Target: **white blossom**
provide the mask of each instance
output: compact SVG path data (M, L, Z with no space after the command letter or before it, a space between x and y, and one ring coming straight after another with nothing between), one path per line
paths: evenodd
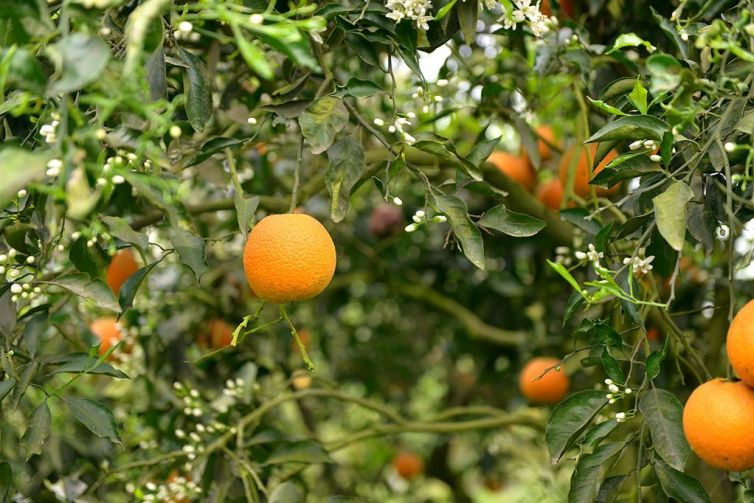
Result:
M540 38L550 30L557 22L554 18L549 18L542 13L539 8L539 1L533 2L531 0L513 0L511 10L504 13L501 20L505 29L515 29L519 23L527 24L536 37Z
M404 19L410 19L418 29L425 30L429 29L428 23L433 17L429 12L432 7L431 0L387 0L386 7L391 11L385 16L398 23Z
M594 244L589 243L588 247L586 252L580 251L575 252L575 257L579 260L587 260L597 265L599 264L599 260L604 257L604 253L597 251Z

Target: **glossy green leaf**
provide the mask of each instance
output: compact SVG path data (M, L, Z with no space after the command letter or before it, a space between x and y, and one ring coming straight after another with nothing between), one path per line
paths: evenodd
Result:
M90 278L101 278L107 265L107 260L104 251L96 244L92 246L88 246L87 237L81 236L72 244L69 250L69 259L74 266L80 271L88 274Z
M23 437L22 442L26 450L26 458L27 462L34 454L41 454L43 445L45 441L50 435L51 421L51 414L46 399L33 412L28 422L28 426Z
M653 95L657 95L663 92L673 91L677 89L681 82L681 76L682 68L680 63L673 57L667 54L654 54L647 59L646 63L646 67L650 74L650 89Z
M127 243L132 244L144 250L148 248L148 239L146 235L133 229L126 220L120 217L110 216L103 216L99 218L108 226L110 234L118 239Z
M572 275L565 266L559 263L547 260L548 265L554 270L573 287L575 291L583 297L582 289L578 282Z
M480 167L490 156L500 142L500 136L489 140L484 140L474 145L470 153L466 156L467 160L478 167Z
M650 53L657 49L649 42L636 35L635 33L626 33L619 35L611 47L605 52L609 53L628 47L637 47L644 46Z
M168 236L173 246L180 256L182 263L191 269L197 280L209 269L205 257L205 247L204 242L201 237L181 228L172 228L168 230Z
M115 420L111 411L107 406L95 400L75 397L65 397L64 400L74 417L93 433L100 437L107 438L113 442L120 444L120 441Z
M385 93L385 90L377 84L369 80L360 79L355 77L349 79L348 83L337 91L335 95L340 97L347 96L351 96L357 98L363 98Z
M480 269L485 269L484 245L480 230L474 224L468 216L468 209L465 202L456 196L436 195L434 198L439 211L447 217L454 234L459 243L464 254L474 265Z
M249 233L251 225L251 221L258 207L260 200L260 196L246 196L237 190L234 194L234 204L239 228L244 235Z
M614 419L610 419L594 426L587 431L584 436L583 445L593 449L598 445L617 428L619 423Z
M637 78L634 86L631 92L628 96L629 101L634 105L641 114L646 114L648 109L647 99L648 93L642 84L641 80Z
M348 120L349 114L347 109L341 100L335 97L327 96L316 101L305 110L299 117L299 124L303 135L311 147L312 153L317 154L324 152L332 145L336 134L344 128Z
M76 295L92 302L98 307L112 311L119 312L119 307L113 294L109 287L102 281L98 279L92 280L86 273L77 273L67 275L51 280L42 282L47 284L60 287L67 290Z
M667 243L676 251L680 251L683 247L686 231L686 208L688 203L694 196L693 192L690 187L683 182L679 181L674 181L670 185L663 193L653 198L653 202L658 230Z
M653 388L648 391L641 397L638 407L650 431L654 450L664 461L677 470L683 470L691 451L682 429L682 417L683 407L676 397L671 393L663 389Z
M271 492L269 498L269 503L304 503L304 494L298 485L293 482L289 481L276 486Z
M655 117L647 115L638 115L621 117L608 123L592 135L587 141L587 143L601 142L614 140L627 141L643 140L650 139L660 142L665 132L670 131L670 126L664 121Z
M599 100L595 100L589 97L587 97L590 103L596 108L603 111L613 115L624 116L629 115L617 108L604 102Z
M105 362L98 362L98 358L81 353L73 355L48 375L50 376L63 373L80 373L104 375L120 379L127 379L128 377L125 373L113 367L109 364Z
M582 455L571 477L571 484L568 497L569 503L581 503L594 501L598 493L602 481L604 477L608 472L611 464L625 447L625 444L621 442L602 444L596 448L592 453Z
M243 144L248 140L244 138L222 137L214 137L203 144L199 152L192 160L187 163L187 166L193 166L201 163L217 153L222 151L227 148Z
M568 448L572 446L580 437L593 419L608 402L605 391L595 390L584 390L568 397L554 408L547 423L545 438L549 451L552 463L557 463Z
M119 293L118 299L121 310L122 313L131 308L137 292L146 277L159 262L155 262L151 264L141 268L131 275L121 287Z
M325 184L331 197L330 216L334 222L341 222L348 212L351 191L361 178L365 170L365 156L361 142L352 135L348 134L344 136L327 150L329 161L329 165L325 175Z
M14 379L5 377L6 379L0 382L0 402L8 395L13 388L16 382Z
M267 60L265 52L258 46L256 42L247 40L239 26L232 22L231 27L240 53L249 68L262 78L266 80L271 80L274 76L274 72Z
M711 503L711 499L699 481L691 476L679 471L659 460L654 463L655 473L664 492L671 498L684 503Z
M212 112L212 76L206 64L199 57L188 51L179 47L177 53L179 58L186 66L184 69L188 84L184 86L184 92L186 95L186 111L190 124L195 131L202 131L211 118Z
M504 205L499 205L488 210L478 222L478 225L487 228L497 230L505 234L516 237L528 237L536 234L546 226L545 222L536 218L523 214L514 212L506 209Z

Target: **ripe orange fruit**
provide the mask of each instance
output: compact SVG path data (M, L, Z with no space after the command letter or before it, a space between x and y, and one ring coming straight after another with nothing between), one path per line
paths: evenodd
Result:
M754 301L750 301L738 311L731 323L728 332L726 346L728 357L731 365L737 376L746 384L754 387Z
M707 382L696 388L687 400L683 413L683 427L685 435L692 449L703 461L716 468L734 471L743 471L754 467L754 430L751 426L754 422L754 391L742 382L729 382L718 378Z
M560 0L559 3L562 12L566 14L566 17L574 17L574 9L572 4L570 0ZM540 11L545 15L549 17L553 15L550 3L550 0L542 0L540 7Z
M549 357L537 357L532 359L525 365L520 374L519 379L519 387L523 396L532 402L542 404L553 404L557 403L564 398L568 391L569 387L569 379L565 372L561 369L550 368L560 363L560 359ZM545 370L550 369L545 375Z
M589 162L595 158L597 147L594 143L587 146L581 146L575 145L566 151L561 160L559 171L560 180L564 187L567 186L571 160L578 150L579 156L575 170L575 174L573 182L573 191L577 196L585 197L590 194L590 187ZM612 150L604 157L593 171L592 177L601 171L614 159L619 155L616 151ZM617 191L620 185L616 185L608 190L595 186L595 191L598 196L607 196Z
M106 282L117 297L121 287L139 268L139 266L133 253L130 249L123 249L114 255L106 271Z
M328 232L320 222L307 214L281 214L267 216L254 226L249 235L245 246L243 262L246 276L251 288L259 298L271 303L284 303L309 299L321 293L331 281L336 265L336 253L334 244Z
M537 180L537 175L528 157L524 153L517 155L502 151L494 151L488 159L488 162L493 165L500 171L514 181L520 184L530 191L534 190Z
M547 142L550 144L557 145L558 143L553 130L548 126L541 126L536 128L536 132L540 138L538 142L538 148L540 157L542 161L549 160L552 156L552 152L550 147Z
M647 335L646 333L647 339L651 342L662 342L662 335L659 330L655 327L650 327L647 331Z
M207 346L213 349L219 349L231 345L234 327L224 320L217 318L219 319L212 319L207 325L206 332L200 336L198 341L200 345Z
M97 319L91 323L90 328L91 332L95 334L100 341L100 345L98 351L100 355L105 354L108 350L119 342L122 336L119 326L115 317L106 316Z
M424 462L419 456L411 452L400 452L394 459L392 463L398 474L405 480L410 480L423 472L424 468Z
M538 199L546 206L554 210L559 210L561 206L564 194L564 191L562 183L559 178L556 178L539 186L537 193Z

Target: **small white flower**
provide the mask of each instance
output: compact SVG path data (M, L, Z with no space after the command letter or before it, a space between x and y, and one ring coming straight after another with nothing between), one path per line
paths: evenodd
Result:
M184 21L186 20L179 22L178 29L181 33L186 34L190 33L193 29L193 24L189 21Z
M183 386L181 382L175 381L173 384L173 388L176 390L182 390L183 388Z
M626 414L623 412L619 412L615 414L615 417L618 422L622 422L625 421L626 417Z
M375 118L373 121L373 123L377 126L381 127L385 124L383 119L379 118Z
M258 123L257 119L253 117L249 117L247 120L247 123L251 125L254 125Z
M17 196L18 198L22 198L26 196L27 192L25 189L22 189L17 192Z
M612 404L616 403L616 399L612 398L610 399L609 399L608 403L611 404Z
M264 20L264 16L260 14L256 13L249 16L249 22L254 25L259 25L263 24Z
M182 133L180 126L176 125L170 126L169 133L171 137L176 139L180 137Z
M99 140L103 140L106 138L107 134L105 130L101 128L100 128L95 131L95 137Z
M185 438L186 434L185 433L182 429L176 429L175 432L175 436L180 439L181 439Z
M410 233L414 232L418 228L416 224L414 223L407 225L404 230L408 233Z
M199 396L199 392L195 389L191 389L189 393L191 397L196 398L200 397Z
M388 128L388 130L390 133L394 133L396 131L396 127L394 125L390 125Z
M200 442L201 441L201 437L196 433L195 432L191 432L189 435L189 437L192 441L196 442Z
M29 264L33 264L35 261L35 257L33 256L28 256L26 260L26 263Z
M10 288L11 292L15 294L19 294L23 292L23 289L21 285L17 283L13 283Z
M618 386L614 384L610 384L608 387L609 390L613 393L618 393L619 391L619 390Z
M656 143L652 140L645 140L643 144L645 148L650 149L656 148Z
M433 218L434 221L438 223L443 223L447 222L447 217L444 215L438 215Z
M631 394L633 392L632 389L627 387L625 390L626 395L627 394Z
M613 394L612 393L608 393L607 395L606 393L606 398L611 399L613 398Z
M726 151L727 152L733 152L736 148L736 144L732 142L726 142L724 146L724 148Z
M642 147L643 141L641 140L636 140L629 145L629 149L633 151L637 150Z
M608 378L609 379L605 379L604 382L606 385L610 385L614 383L613 382L612 380Z
M125 182L125 178L121 175L114 175L112 178L112 183L116 185L119 185L124 183Z
M147 482L145 486L149 491L154 491L157 489L156 485L152 482Z
M4 275L6 270L4 266L0 266L0 275Z
M403 134L403 138L405 142L409 144L413 144L416 142L416 138L411 135L408 133L404 132Z
M396 206L401 206L403 204L402 200L398 197L394 197L393 200L394 204L398 205Z
M414 215L412 218L412 219L415 223L419 223L423 220L418 215Z
M449 83L447 79L439 79L436 83L436 85L440 87L444 87L448 85L448 83Z
M423 218L425 216L425 212L422 210L418 210L415 212L415 216L420 217L418 218Z
M650 160L653 162L657 163L661 162L662 159L660 155L656 154L652 154L654 155L650 155Z

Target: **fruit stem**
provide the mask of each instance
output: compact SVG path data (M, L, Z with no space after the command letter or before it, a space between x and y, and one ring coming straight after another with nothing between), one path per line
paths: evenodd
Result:
M310 372L314 372L315 367L313 363L310 359L306 351L305 345L302 342L298 334L287 313L284 305L280 303L280 312L281 316L289 326L291 334L294 338L299 349L299 351L307 368Z

